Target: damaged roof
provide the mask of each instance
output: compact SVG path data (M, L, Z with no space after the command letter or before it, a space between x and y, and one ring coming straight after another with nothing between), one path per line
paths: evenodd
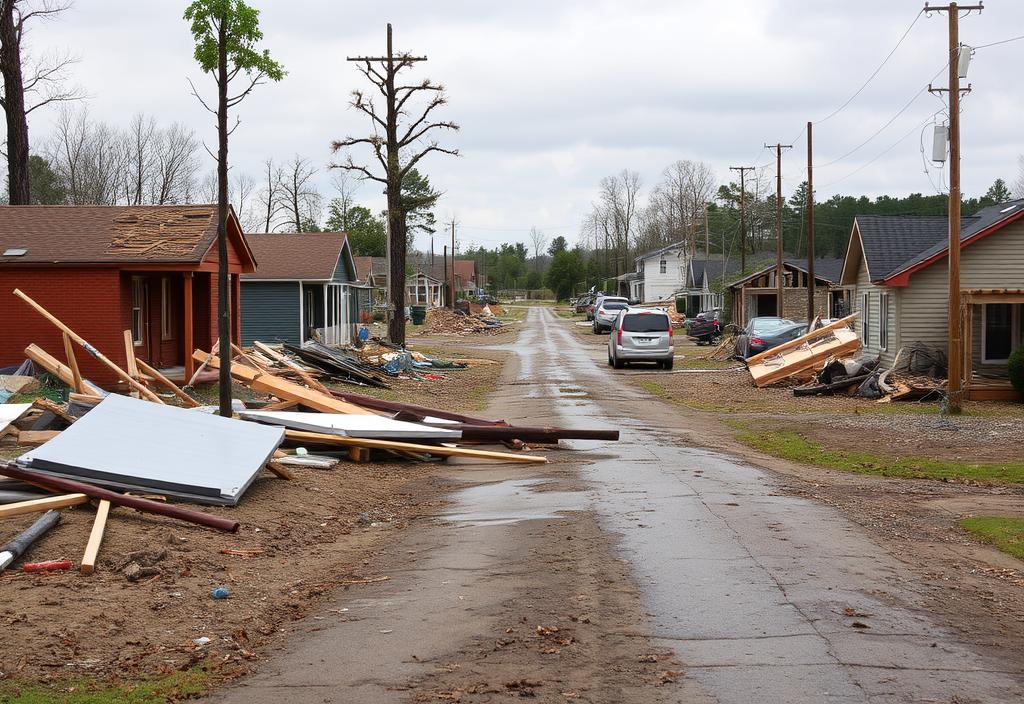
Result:
M86 206L0 206L0 263L88 264L93 263L200 263L216 241L217 225L217 206L204 204L198 205L113 206L98 205Z
M347 234L343 233L308 232L304 233L282 233L248 234L247 238L259 264L255 273L242 276L243 280L326 281L333 279L339 261L350 268L350 277L355 280L355 267L350 255L341 258L346 251Z

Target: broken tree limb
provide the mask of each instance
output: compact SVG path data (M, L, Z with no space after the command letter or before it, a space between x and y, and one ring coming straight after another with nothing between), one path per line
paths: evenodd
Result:
M109 500L101 500L98 505L96 515L94 521L80 567L81 572L85 574L92 574L94 570L99 549L103 539L107 520L111 506Z
M177 397L186 403L189 407L197 407L201 405L198 401L191 397L155 368L149 365L144 361L137 359L136 363L143 373L157 381L173 393Z
M351 437L292 430L286 430L286 438L303 442L391 450L435 455L504 461L519 463L547 463L547 458L540 456L487 451L441 445L430 445L397 441Z
M74 388L75 382L72 370L37 345L32 343L25 348L24 353L30 360L58 378L69 387ZM98 387L83 379L81 383L87 395L102 396L103 392Z
M265 372L238 364L231 364L231 376L253 389L270 394L280 399L293 401L322 412L373 415L370 411L350 403ZM193 354L195 361L203 361L207 353L197 350ZM219 358L210 358L209 366L219 369Z
M158 396L132 377L124 370L112 361L52 314L26 294L16 289L12 292L24 301L40 314L82 347L93 357L106 366L131 387L136 390L146 399L162 404L163 402Z
M77 505L89 502L89 497L83 493L70 493L66 495L47 497L0 506L0 518L2 518Z
M227 532L235 533L240 526L239 522L213 515L145 499L124 495L86 483L48 475L22 468L12 463L0 461L0 475L20 480L53 491L77 492L82 495L101 500L108 500L112 504L189 522Z

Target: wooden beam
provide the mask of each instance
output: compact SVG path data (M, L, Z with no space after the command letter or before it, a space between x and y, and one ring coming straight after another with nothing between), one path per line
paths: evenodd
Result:
M293 440L314 443L403 451L439 456L462 457L506 461L518 463L547 463L547 458L540 456L487 451L441 445L437 446L397 441L349 437L287 429L286 438Z
M193 306L193 272L186 272L184 278L183 344L183 349L185 353L184 370L184 379L191 379L194 372L194 362L188 351L194 349Z
M131 329L124 329L123 334L125 348L127 367L127 373L137 380L140 376L135 354L135 345Z
M32 342L24 350L25 355L36 364L55 376L70 387L74 388L74 378L72 370ZM86 394L100 397L104 394L100 388L83 379L82 384Z
M360 407L268 373L238 364L231 364L231 376L253 389L270 394L280 399L293 401L322 412L373 415L370 411ZM219 360L215 357L206 360L207 354L197 349L193 356L198 361L207 361L212 368L219 368Z
M253 346L275 361L286 366L293 371L297 373L304 383L308 386L329 395L331 390L315 379L299 365L294 362L262 342L254 341Z
M89 502L89 497L81 493L73 493L64 495L47 497L3 505L0 505L0 518L4 518L14 516L83 504Z
M97 507L97 511L80 567L82 573L87 574L92 574L94 570L98 552L104 536L105 528L111 505L109 501L105 500L100 500Z
M113 371L116 375L149 400L162 404L163 402L158 396L134 379L126 372L52 314L19 289L15 289L13 293L28 304L41 315L63 332L69 335L71 339L82 347L93 357Z
M79 393L84 393L84 388L80 371L77 362L72 342L69 336L65 333L62 334L66 357L68 362L68 366L71 371L73 384L72 386L73 390Z
M165 376L156 369L140 359L135 361L144 373L159 382L171 391L177 397L183 401L190 407L199 407L201 403L187 394Z
M17 445L35 447L41 445L59 435L61 431L49 430L21 430L17 435Z
M755 355L746 360L748 365L755 364L764 360L765 358L777 355L787 350L799 347L829 332L846 327L858 316L857 312L815 330L809 332L802 336Z

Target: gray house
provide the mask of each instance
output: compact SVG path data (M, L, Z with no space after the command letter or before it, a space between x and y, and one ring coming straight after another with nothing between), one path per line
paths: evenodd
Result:
M313 338L330 345L350 343L359 319L360 302L366 292L356 282L356 270L345 233L295 233L291 234L250 234L246 236L257 262L257 272L242 276L240 284L241 318L241 337L244 345L257 340L268 343L285 342L300 344Z
M856 216L844 263L841 283L853 287L852 308L860 313L859 330L865 349L880 355L885 363L892 363L899 349L919 342L948 351L948 219L940 216ZM1024 343L1024 199L985 208L961 221L961 320L964 344L965 394L967 398L1012 398L1016 396L1005 380L1009 353Z

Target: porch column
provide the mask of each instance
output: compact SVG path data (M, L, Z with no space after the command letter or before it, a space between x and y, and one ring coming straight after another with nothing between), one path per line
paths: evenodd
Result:
M184 295L183 321L184 371L186 382L194 375L194 362L192 356L194 350L193 309L193 272L185 272L183 285Z
M231 303L232 327L232 336L235 344L241 346L241 328L240 305L240 274L232 274L231 285L232 298Z
M973 379L973 310L974 306L969 294L965 297L965 303L961 309L961 323L962 329L961 338L964 345L964 349L962 357L963 361L963 378L962 389L965 393L969 392L972 379Z

